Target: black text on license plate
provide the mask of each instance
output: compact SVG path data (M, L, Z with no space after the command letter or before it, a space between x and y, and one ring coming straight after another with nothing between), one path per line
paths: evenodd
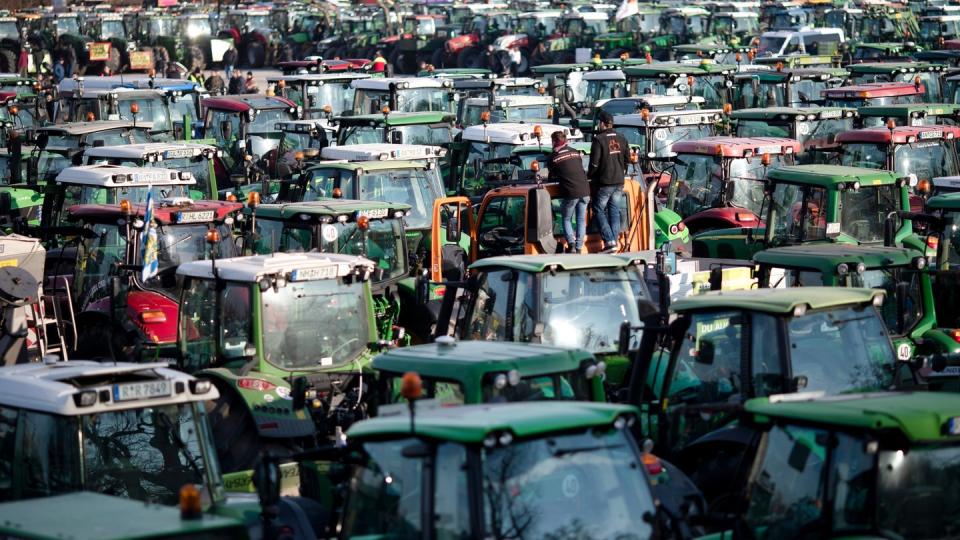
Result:
M113 400L116 402L142 399L146 399L171 395L171 387L169 381L152 382L114 385L113 390Z

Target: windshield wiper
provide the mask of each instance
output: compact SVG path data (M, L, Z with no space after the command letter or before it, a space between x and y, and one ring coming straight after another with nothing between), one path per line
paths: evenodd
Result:
M623 448L624 444L616 444L612 445L604 444L605 445L587 446L574 448L560 449L556 449L552 451L553 455L558 457L562 456L571 455L583 452L592 452L605 449L616 449Z
M189 466L202 482L203 475L199 467L196 462L196 458L189 449L181 437L178 430L173 424L166 412L160 411L157 416L157 421L162 424L164 428L168 430L173 441L183 455L186 459Z

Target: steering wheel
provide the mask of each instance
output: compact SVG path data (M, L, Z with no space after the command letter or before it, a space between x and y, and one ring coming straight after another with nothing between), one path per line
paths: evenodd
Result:
M521 242L520 236L513 236L511 231L505 226L499 226L491 229L480 237L481 245L493 247L499 247L505 245L514 245Z

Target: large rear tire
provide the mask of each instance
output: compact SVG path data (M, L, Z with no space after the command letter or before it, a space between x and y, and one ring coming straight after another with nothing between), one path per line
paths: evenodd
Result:
M120 51L115 47L111 47L109 51L109 57L104 63L104 67L108 68L111 74L117 74L122 66L122 57Z
M266 51L263 44L257 41L252 41L247 44L245 51L245 57L248 68L259 68L263 66L266 55Z
M204 70L206 67L205 58L202 50L198 46L194 45L189 47L186 52L185 57L187 67L189 68L191 72L195 69Z
M457 56L457 68L472 68L481 67L482 62L479 47L467 47L459 52Z
M446 52L444 48L440 47L434 51L431 57L431 63L436 69L440 69L445 67L446 61Z
M264 438L259 435L252 415L248 406L236 392L224 384L217 384L220 396L217 400L206 403L216 449L223 473L228 473L253 469L262 455L267 452L282 459L299 450L293 442L288 440Z
M8 73L17 72L17 58L13 51L6 49L2 49L0 52L0 71Z

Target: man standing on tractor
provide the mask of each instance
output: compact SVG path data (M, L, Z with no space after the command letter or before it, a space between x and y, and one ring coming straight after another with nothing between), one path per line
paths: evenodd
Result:
M563 130L556 130L551 135L553 151L548 163L549 180L559 184L562 200L563 228L567 244L564 252L571 253L580 253L586 234L586 212L590 199L590 188L582 164L580 152L567 144L567 139ZM576 210L576 234L574 234L572 222Z
M588 170L588 176L596 188L596 197L593 203L593 214L600 228L604 246L603 252L609 253L617 250L620 227L620 210L619 205L623 195L625 173L628 167L630 147L624 136L613 130L613 118L609 112L603 110L598 115L598 130L593 139Z

